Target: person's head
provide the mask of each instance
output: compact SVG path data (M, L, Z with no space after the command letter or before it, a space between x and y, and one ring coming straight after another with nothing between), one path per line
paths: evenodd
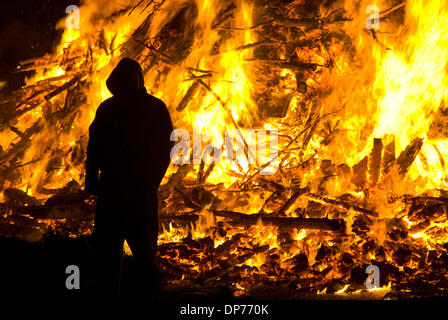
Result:
M138 62L132 59L128 58L123 58L117 65L111 73L106 82L107 87L111 93L115 96L129 96L134 94L144 89L144 80L141 66Z

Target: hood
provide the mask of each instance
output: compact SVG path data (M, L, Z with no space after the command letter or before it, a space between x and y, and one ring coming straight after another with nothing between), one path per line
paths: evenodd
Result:
M128 96L136 93L145 89L144 84L144 80L141 66L138 62L132 59L128 58L123 58L117 65L111 73L106 81L107 87L111 93L115 96Z

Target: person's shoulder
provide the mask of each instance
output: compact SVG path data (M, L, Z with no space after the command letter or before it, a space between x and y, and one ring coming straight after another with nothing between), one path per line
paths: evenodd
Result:
M98 107L96 111L97 114L101 114L107 112L115 107L116 103L116 98L112 97L110 97L102 102Z
M148 93L146 93L145 96L148 102L150 102L151 105L158 107L162 107L166 108L166 106L164 102L160 99Z
M146 102L147 100L146 106L147 106L146 110L150 113L155 116L166 114L170 114L167 107L165 103L160 99L146 92L145 96Z

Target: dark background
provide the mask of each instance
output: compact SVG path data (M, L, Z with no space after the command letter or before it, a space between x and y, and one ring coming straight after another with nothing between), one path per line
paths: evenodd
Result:
M0 3L0 81L7 81L7 86L0 90L0 97L9 93L21 87L24 83L25 76L30 76L32 72L14 73L19 61L36 57L40 57L49 52L59 43L63 30L56 30L55 27L58 21L66 15L65 10L68 5L79 5L80 0L2 0Z

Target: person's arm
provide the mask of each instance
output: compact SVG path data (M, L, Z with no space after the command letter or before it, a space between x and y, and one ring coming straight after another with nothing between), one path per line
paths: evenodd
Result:
M170 157L171 150L174 145L174 143L170 138L173 130L173 126L171 118L167 108L165 104L164 106L163 119L164 124L163 129L163 135L164 139L166 142L166 147L163 151L163 159L165 168L163 169L166 171L169 165L171 160Z
M162 102L160 117L159 138L161 142L159 145L158 156L159 164L159 168L157 180L159 184L163 178L169 166L171 160L170 155L171 150L174 144L175 143L169 139L173 130L173 126L171 118L166 105Z
M86 174L85 177L85 190L93 194L98 195L99 191L99 161L98 130L99 116L101 105L97 111L95 118L91 124L89 128L89 140L87 148Z

